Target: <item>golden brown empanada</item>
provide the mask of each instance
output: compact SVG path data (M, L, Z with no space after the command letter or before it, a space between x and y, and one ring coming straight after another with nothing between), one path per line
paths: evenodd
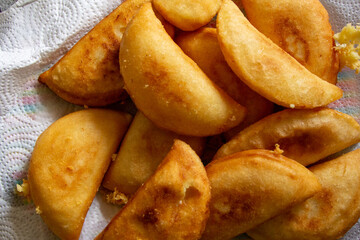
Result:
M175 26L185 31L192 31L198 28L207 24L216 14L219 9L222 0L153 0L153 4L155 9L169 22Z
M237 152L250 149L273 149L275 144L279 144L281 149L284 151L283 155L291 158L306 166L348 147L360 141L360 125L349 115L327 108L320 108L316 109L305 109L301 110L291 109L284 110L268 116L252 125L240 132L218 150L214 158L219 158Z
M199 158L190 146L179 140L176 140L173 146L156 171L135 194L131 200L125 206L111 221L97 239L121 239L125 240L129 239L162 239L166 240L181 239L185 239L194 240L199 239L204 229L209 212L210 191L210 187L204 166Z
M287 158L278 153L267 150L256 149L237 153L214 161L207 165L206 169L211 188L210 216L204 233L201 239L230 239L281 213L288 208L303 201L313 195L322 188L314 174L295 161Z
M217 23L218 37L221 49L227 62L234 72L252 89L264 97L282 106L290 108L312 108L324 106L342 97L342 90L334 85L325 81L313 74L278 46L252 26L234 3L230 0L224 0L217 17Z
M272 113L273 109L273 103L253 91L236 76L226 62L218 43L216 29L214 28L202 28L194 32L183 32L177 35L175 41L189 57L193 59L196 63L213 82L221 88L236 101L247 109L247 113L243 122L238 126L232 129L226 133L226 137L229 138L244 128L251 124Z
M222 90L216 86L202 71L173 41L165 31L161 23L156 17L150 3L146 3L140 9L126 29L121 43L120 54L120 64L121 72L124 78L126 90L139 110L157 126L183 135L196 136L205 136L214 135L225 131L239 124L245 116L245 108L237 103Z
M87 34L74 45L67 54L63 57L50 69L39 76L39 81L45 84L58 95L65 100L75 104L93 106L102 106L119 101L128 96L123 88L125 84L120 73L119 62L119 52L120 42L126 27L135 13L142 4L151 0L127 0L101 21ZM171 26L167 24L168 31L173 31Z
M123 140L119 151L115 160L111 164L103 180L103 186L111 190L118 189L116 190L128 195L134 194L139 187L153 174L158 166L172 147L174 139L179 139L190 145L200 156L205 144L205 138L181 136L175 133L157 127L139 111L138 111L133 120Z
M62 239L78 239L80 234L85 217L111 160L111 156L117 149L124 134L131 120L131 115L111 110L99 109L89 109L72 113L58 120L54 123L41 134L37 141L31 158L28 176L31 196L38 212L51 230Z
M277 0L276 2L269 0L241 0L245 9L247 17L253 26L292 56L310 71L319 77L331 83L335 84L337 80L337 76L339 69L339 58L334 48L333 32L329 20L327 11L319 0L294 1L292 0Z
M247 233L255 240L323 240L333 240L341 238L358 220L360 216L360 149L358 149L330 161L313 166L309 169L317 176L322 186L322 190L304 202L296 206L289 211L270 220L255 228Z

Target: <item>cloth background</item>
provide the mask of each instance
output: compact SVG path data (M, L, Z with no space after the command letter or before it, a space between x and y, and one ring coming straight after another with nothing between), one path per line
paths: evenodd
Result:
M25 201L14 194L15 185L26 177L31 153L37 138L47 127L57 119L66 114L83 108L66 102L55 95L45 85L38 83L37 79L40 74L51 66L64 54L84 35L104 17L120 4L122 0L74 0L70 1L60 0L0 0L0 153L0 239L56 239L43 222L40 216L35 213L34 205ZM329 106L351 115L360 123L360 77L355 75L353 71L345 69L339 75L338 86L344 90L344 97ZM118 207L104 203L102 196L98 193L87 215L80 239L93 239L106 225L118 210ZM360 0L321 0L329 13L331 23L335 32L339 31L348 23L360 23ZM343 239L350 240L360 239L360 226L358 222L347 234ZM359 145L351 147L356 149Z

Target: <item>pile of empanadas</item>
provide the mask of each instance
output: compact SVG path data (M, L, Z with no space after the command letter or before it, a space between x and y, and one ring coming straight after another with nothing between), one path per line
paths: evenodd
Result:
M355 150L329 161L319 161L360 142L360 125L351 116L326 107L330 103L342 97L342 90L335 85L339 66L339 57L334 48L333 34L326 11L318 0L296 1L242 0L247 19L236 4L230 0L126 0L84 37L54 66L38 78L61 97L72 103L89 106L90 108L69 114L53 123L37 140L29 166L28 185L37 212L53 232L62 239L78 239L89 207L100 186L110 192L111 201L126 204L95 239L231 239L244 232L254 239L294 240L299 239L336 239L345 234L360 217L360 150ZM117 102L129 96L137 108L136 115L104 108L91 108ZM216 29L205 27L216 14Z

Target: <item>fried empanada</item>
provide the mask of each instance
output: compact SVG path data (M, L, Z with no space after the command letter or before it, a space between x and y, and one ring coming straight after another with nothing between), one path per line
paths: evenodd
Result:
M153 4L155 9L169 22L182 30L187 31L192 31L205 25L214 17L219 9L222 0L153 0Z
M246 110L212 82L202 71L173 41L165 31L162 25L155 15L150 3L145 3L140 9L126 29L121 43L120 54L120 67L125 83L125 87L138 109L148 118L159 127L184 135L193 136L205 136L214 135L225 131L237 125L243 120Z
M284 107L297 108L313 108L326 105L342 97L342 90L334 85L325 81L313 74L278 46L252 26L234 3L230 0L224 0L217 17L217 23L218 37L221 49L227 62L234 72L252 89L264 97Z
M122 142L120 149L114 162L112 162L103 180L103 186L110 190L118 189L116 190L128 195L132 195L154 172L171 148L175 139L179 139L189 144L200 157L205 144L205 138L181 136L177 134L157 127L139 111L134 118L131 125Z
M111 110L89 109L72 113L58 120L54 123L41 134L37 141L31 158L28 176L31 196L38 212L51 230L62 239L78 239L80 234L85 217L110 162L112 154L116 151L124 134L131 120L131 115Z
M328 14L326 10L319 0L296 1L290 0L278 0L275 2L271 0L241 0L246 12L246 16L253 26L292 56L312 73L329 82L335 84L337 80L337 74L339 70L339 58L334 48L333 32L329 20Z
M166 240L181 239L199 239L204 229L209 214L210 186L205 169L201 161L194 151L186 144L180 140L176 140L172 148L159 166L156 171L136 193L123 209L114 217L97 239L121 239L125 240L129 239L162 239Z
M214 158L219 158L233 153L250 149L273 149L275 144L279 144L281 149L284 151L283 155L297 161L306 166L348 147L360 141L360 125L350 116L332 109L326 108L319 108L317 109L304 109L300 110L292 109L287 109L268 116L245 129L239 133L219 149Z
M273 103L253 91L236 76L226 62L220 48L218 43L216 29L214 28L202 28L194 32L183 32L178 35L175 40L176 42L189 57L193 59L196 63L213 82L221 88L236 101L247 109L247 113L243 122L226 134L228 138L253 123L272 113L273 109Z
M237 153L214 161L207 165L206 169L211 188L210 215L202 239L230 239L283 212L288 208L307 199L320 191L321 185L315 176L303 166L295 161L287 158L273 151L256 149Z
M358 149L331 161L316 165L309 169L317 176L322 186L322 190L315 195L304 202L296 206L289 211L270 220L255 228L247 233L255 240L321 240L319 239L333 240L341 238L358 220L360 216L360 150Z
M65 100L75 104L93 106L102 106L119 101L128 95L123 89L124 82L120 74L119 61L118 57L120 44L125 28L138 8L144 3L151 0L126 0L109 15L96 25L90 32L77 42L67 54L63 57L51 68L39 76L39 81L45 84L58 95Z

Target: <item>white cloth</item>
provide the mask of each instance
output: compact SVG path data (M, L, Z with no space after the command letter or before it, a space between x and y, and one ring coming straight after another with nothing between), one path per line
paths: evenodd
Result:
M56 239L43 222L40 216L36 214L33 204L27 204L14 194L14 189L17 182L26 177L28 165L32 150L37 138L50 124L63 115L82 108L63 101L53 93L44 85L37 82L38 75L51 66L99 21L121 3L121 0L73 0L69 1L59 0L2 0L0 4L0 138L0 239L14 240L19 239ZM106 225L113 215L118 211L117 207L105 203L99 193L93 203L86 218L82 233L81 239L93 239ZM353 71L345 71L339 74L339 86L345 90L345 98L332 106L341 111L351 114L359 121L360 117L360 77L354 77ZM347 22L360 23L360 0L323 0L322 2L329 12L334 31L340 31ZM344 239L349 240L360 239L360 225L356 225L349 232Z

